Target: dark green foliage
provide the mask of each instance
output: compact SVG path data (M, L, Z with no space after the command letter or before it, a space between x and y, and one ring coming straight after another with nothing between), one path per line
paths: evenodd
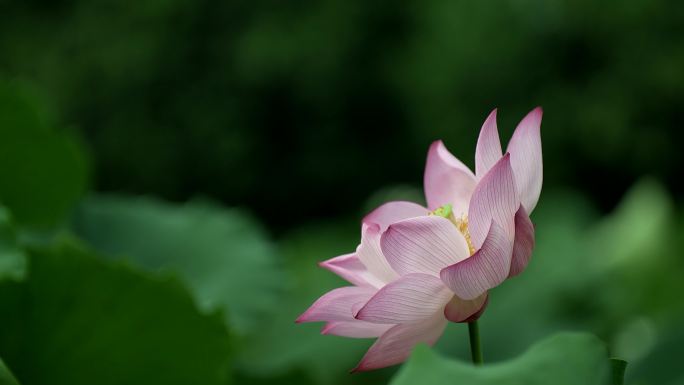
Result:
M329 0L314 2L238 2L170 0L140 7L121 2L109 1L11 2L0 4L0 72L36 81L56 104L63 120L81 130L96 155L95 180L98 189L157 194L172 200L188 199L199 191L232 205L247 204L273 227L283 230L312 216L339 216L356 209L369 192L392 183L420 183L425 151L431 141L439 138L470 164L478 129L490 109L499 106L502 137L507 138L523 115L537 105L545 107L543 134L546 165L545 187L570 186L591 193L604 210L612 207L637 174L653 173L679 194L684 191L678 165L684 162L678 143L684 142L680 104L684 97L683 2L672 0L546 1L542 0L489 2L439 0L405 3Z
M0 205L0 280L9 278L17 280L23 278L25 274L27 266L27 260L25 251L18 245L16 230L9 211Z
M1 359L0 360L0 385L19 385L19 384L16 380L16 379Z
M0 165L0 202L11 210L18 223L35 226L53 225L64 216L84 191L86 182L86 162L80 144L71 137L55 130L54 123L40 102L25 88L16 83L4 81L0 77Z

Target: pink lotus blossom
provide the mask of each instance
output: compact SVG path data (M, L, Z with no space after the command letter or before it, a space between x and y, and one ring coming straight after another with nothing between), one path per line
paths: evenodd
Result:
M496 109L491 113L482 126L476 148L474 173L447 150L441 141L434 142L429 149L424 179L427 208L411 202L389 202L377 208L363 219L361 242L355 253L343 255L320 264L354 285L332 290L317 300L296 322L325 321L322 333L357 338L377 338L354 371L370 370L403 362L417 343L433 344L442 334L447 322L469 322L478 318L487 306L489 289L522 272L529 261L534 245L534 228L529 218L539 198L542 182L542 159L540 133L542 110L536 107L519 123L508 145L507 152L503 155L496 124Z

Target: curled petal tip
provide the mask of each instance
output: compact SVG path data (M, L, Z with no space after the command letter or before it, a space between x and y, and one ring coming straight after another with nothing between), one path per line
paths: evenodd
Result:
M438 140L433 141L430 146L430 148L432 148L438 146L444 146L443 140L442 139L438 139Z
M476 176L481 177L501 158L502 152L497 125L497 111L495 108L486 118L480 130L477 142L475 156Z
M364 357L354 368L349 371L350 374L360 373L362 372L366 372L375 368L369 366L367 363L366 357Z
M367 226L367 231L371 233L375 233L380 232L380 225L376 223L372 222L364 222L364 225Z
M494 108L489 114L486 119L484 123L493 122L493 128L496 129L496 125L498 110L497 108Z
M543 178L543 167L541 141L542 107L537 107L527 114L518 125L508 145L508 150L513 154L512 161L512 165L515 175L516 187L521 200L528 214L531 214L537 203L541 191Z
M445 148L443 141L440 139L433 141L430 145L428 149L428 157L431 154L437 153L440 147L443 148Z
M525 116L521 122L526 122L531 123L531 127L539 128L543 114L543 111L542 107L538 106L532 110Z
M313 305L309 308L303 313L296 318L294 322L298 324L309 322L313 322L311 320L311 312Z
M442 139L439 139L432 142L429 148L428 155L433 154L439 157L444 157L446 153L450 156L453 156L448 150Z
M312 322L311 317L311 306L310 308L296 318L294 322L297 324L305 323L308 322ZM316 321L315 319L314 322Z

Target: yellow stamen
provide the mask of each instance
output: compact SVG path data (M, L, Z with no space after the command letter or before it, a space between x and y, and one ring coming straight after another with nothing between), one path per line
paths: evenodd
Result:
M468 219L466 214L463 214L460 218L452 221L464 237L466 241L471 255L476 251L472 243L472 242L468 227Z

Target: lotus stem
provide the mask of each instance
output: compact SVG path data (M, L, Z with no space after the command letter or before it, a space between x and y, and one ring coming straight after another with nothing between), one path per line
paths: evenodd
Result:
M472 361L475 366L479 366L483 364L483 356L480 342L479 333L479 327L477 321L468 322L469 336L470 342L470 346Z
M612 376L612 385L624 385L624 378L627 362L623 360L615 358L611 358Z

